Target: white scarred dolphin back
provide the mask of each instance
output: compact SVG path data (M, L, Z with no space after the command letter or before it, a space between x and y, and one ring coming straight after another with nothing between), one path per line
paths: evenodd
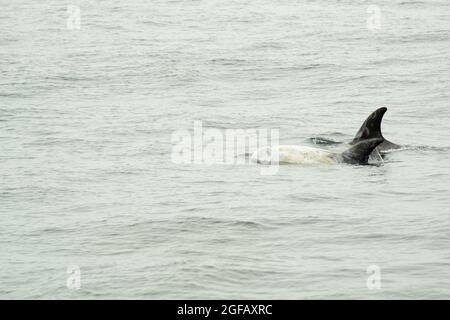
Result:
M306 146L286 145L278 145L280 146L264 147L256 150L251 157L252 161L263 164L287 163L294 164L331 164L336 162L335 158L335 154L326 150Z

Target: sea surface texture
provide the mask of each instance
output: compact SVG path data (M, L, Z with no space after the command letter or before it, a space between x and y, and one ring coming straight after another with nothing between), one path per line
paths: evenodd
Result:
M367 1L334 0L302 1L287 0L227 1L211 0L58 1L0 0L0 297L8 299L100 299L107 298L186 299L240 298L251 299L386 299L450 298L450 1L389 0ZM177 131L193 133L196 124L220 133L230 129L278 130L280 144L305 145L337 152L345 149L367 116L382 105L388 108L382 124L383 135L403 148L368 166L337 164L281 165L274 174L263 174L264 165L194 161L182 164L173 159ZM249 158L239 154L236 160Z

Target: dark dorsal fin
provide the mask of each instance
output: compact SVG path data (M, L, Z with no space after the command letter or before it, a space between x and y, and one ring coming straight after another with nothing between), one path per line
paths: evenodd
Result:
M364 122L351 143L350 144L352 145L364 140L368 139L379 138L384 139L381 130L381 122L385 113L387 110L387 108L383 107L378 109L371 114L369 116Z
M341 154L341 161L345 163L354 164L367 164L369 157L371 153L378 145L385 140L382 138L373 138L365 140L359 142L355 145Z

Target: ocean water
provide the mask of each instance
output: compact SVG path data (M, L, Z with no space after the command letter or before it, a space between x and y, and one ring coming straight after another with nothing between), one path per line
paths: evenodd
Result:
M450 298L450 123L450 3L446 1L260 0L256 1L180 0L94 1L0 1L0 297L8 299L97 299L106 298L185 299L237 298L298 299L389 299ZM194 121L201 121L204 127L226 129L266 128L279 130L280 143L321 147L336 151L345 146L329 142L349 142L367 116L380 105L388 108L382 127L386 138L405 147L371 166L330 165L280 166L277 174L263 175L259 165L181 164L172 162L173 134L179 129L193 130Z

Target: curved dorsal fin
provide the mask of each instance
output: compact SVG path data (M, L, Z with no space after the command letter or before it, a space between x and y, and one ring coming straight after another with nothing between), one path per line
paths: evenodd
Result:
M386 106L376 110L371 114L369 116L364 122L351 143L352 145L367 139L380 138L384 140L384 138L381 132L381 122L385 113L387 110Z
M385 140L382 138L374 138L370 139L367 139L359 142L355 145L341 154L341 161L345 163L354 164L367 164L369 157L372 152L378 145Z

